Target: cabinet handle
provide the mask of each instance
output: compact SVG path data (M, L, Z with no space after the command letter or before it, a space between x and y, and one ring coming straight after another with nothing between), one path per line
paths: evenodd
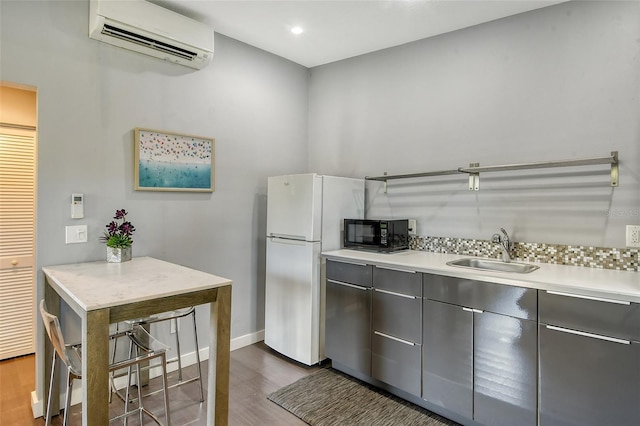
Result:
M630 305L631 302L612 299L601 298L597 297L581 295L574 294L554 291L545 290L549 294L563 296L581 299L585 299L589 300L598 301L617 304L624 305Z
M394 292L386 290L379 289L375 288L374 291L382 293L400 297L411 299L418 299L416 298L418 297L405 294Z
M360 266L368 266L368 264L364 263L355 262L351 261L346 261L335 259L328 259L328 260L333 262L346 264Z
M485 312L482 310L470 308L464 307L461 309L464 311L475 313L481 313Z
M335 284L352 288L364 291L369 290L369 288L351 284L346 283L334 280L329 279L326 281Z
M403 339L402 339L376 331L374 331L374 334L405 344L411 346L415 346L417 345L413 342L407 341Z
M546 328L552 330L586 337L593 338L605 341L611 342L628 345L631 344L629 340L620 339L611 337L594 334L580 331L563 328L558 327L550 325L546 325Z
M409 273L413 273L414 274L418 272L414 270L410 270L399 268L395 268L391 267L381 266L376 265L375 267L379 269L383 269L387 270L403 272Z

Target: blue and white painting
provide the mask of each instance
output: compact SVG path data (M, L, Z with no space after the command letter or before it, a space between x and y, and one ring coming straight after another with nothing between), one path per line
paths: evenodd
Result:
M137 183L136 189L155 190L170 190L213 191L213 176L214 140L210 139L166 133L151 130L137 129Z

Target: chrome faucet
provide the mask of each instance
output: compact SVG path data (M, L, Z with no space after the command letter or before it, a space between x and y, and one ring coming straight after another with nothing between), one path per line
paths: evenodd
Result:
M511 261L511 257L510 253L513 247L513 244L504 228L499 228L503 235L497 233L493 235L491 241L494 243L500 244L502 247L502 254L501 252L502 261L507 263Z

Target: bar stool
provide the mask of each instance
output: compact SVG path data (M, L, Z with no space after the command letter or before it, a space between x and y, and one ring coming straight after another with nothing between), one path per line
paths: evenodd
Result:
M82 379L82 349L80 344L71 345L65 343L58 318L47 311L45 302L43 299L40 304L40 313L48 336L54 348L51 372L49 392L45 417L45 425L49 426L51 421L51 399L54 382L54 377L56 362L58 356L67 368L67 385L63 424L67 424L73 381ZM162 375L164 399L164 408L166 419L166 425L170 426L170 416L166 372L166 352L164 348L152 350L150 345L144 343L145 338L140 338L140 334L146 331L139 327L116 334L113 338L128 336L135 347L135 357L113 362L108 366L110 372L126 368L131 372L131 368L135 366L139 376L140 365L157 358L161 360L163 371ZM113 418L111 420L125 418L138 412L142 424L143 413L148 415L160 425L158 418L143 407L140 386L138 386L138 409L129 411L128 407L129 397L129 388L127 387L124 413Z
M178 383L168 386L171 388L196 381L199 381L200 398L200 402L204 402L204 396L200 361L199 349L195 311L195 307L192 306L162 313L148 317L140 318L128 321L132 326L146 326L155 323L167 321L176 321L175 336L176 334L176 345L178 369ZM183 381L181 356L179 332L179 328L177 322L179 319L190 315L192 319L194 337L197 372L197 377Z

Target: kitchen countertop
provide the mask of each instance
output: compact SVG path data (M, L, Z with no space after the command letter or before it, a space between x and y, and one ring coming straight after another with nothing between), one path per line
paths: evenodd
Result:
M474 256L435 253L412 250L403 251L389 254L343 249L321 253L326 259L360 262L399 269L429 273L529 288L566 292L579 295L638 303L640 303L640 273L633 271L624 271L586 267L515 261L519 263L528 263L536 265L540 268L528 274L486 271L449 266L445 264L450 261Z

